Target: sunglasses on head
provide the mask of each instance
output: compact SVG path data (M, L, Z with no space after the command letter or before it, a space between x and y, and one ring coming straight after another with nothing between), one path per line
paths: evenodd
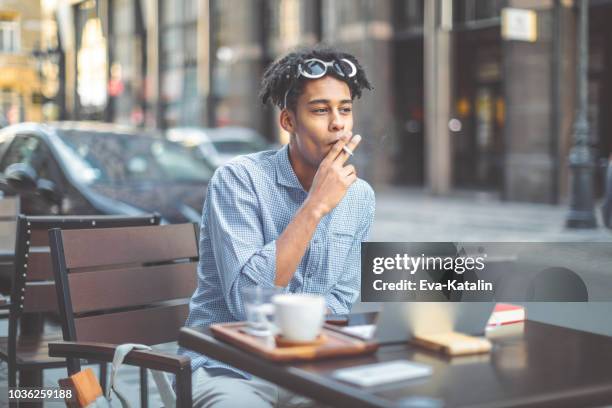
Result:
M320 78L327 74L328 68L332 68L336 74L342 77L346 77L350 78L356 75L357 69L353 62L345 58L328 62L316 58L313 58L306 60L302 63L298 64L298 76L302 76L311 79L315 79Z
M309 79L317 79L322 77L327 74L328 67L329 68L333 69L335 73L342 77L351 78L357 74L357 69L354 63L345 58L328 62L315 58L311 58L298 65L298 77L302 76ZM287 108L287 97L291 87L285 92L284 99L284 108Z

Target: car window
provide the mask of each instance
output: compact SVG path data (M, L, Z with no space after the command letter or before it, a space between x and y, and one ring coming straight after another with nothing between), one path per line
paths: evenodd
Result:
M172 182L176 181L199 182L205 182L209 180L213 171L203 160L198 160L183 146L159 138L117 133L107 133L80 131L62 131L58 140L55 144L62 159L72 174L85 184L94 183L105 183L109 184L143 182Z
M63 179L61 172L54 158L47 145L39 137L32 135L24 135L22 134L15 137L8 148L0 166L0 171L4 172L7 167L14 163L23 163L27 164L35 170L38 178L46 179L61 183Z
M56 159L53 155L47 144L43 142L41 142L31 163L32 166L36 171L39 178L54 181L58 186L64 184L65 180L64 176L59 167Z
M16 163L25 163L35 168L35 164L34 162L37 157L37 151L41 142L38 137L31 135L17 135L7 150L0 164L0 171L4 172L9 165Z

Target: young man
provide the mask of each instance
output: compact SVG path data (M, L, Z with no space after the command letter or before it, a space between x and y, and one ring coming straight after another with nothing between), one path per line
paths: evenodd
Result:
M361 90L371 87L362 68L354 56L329 49L315 48L291 53L271 65L264 74L261 95L263 103L270 101L281 108L280 124L290 135L290 143L278 151L268 151L240 157L218 169L210 182L203 212L200 243L199 284L191 300L187 326L207 326L212 323L246 320L241 291L249 286L282 287L287 292L320 294L324 296L330 313L348 313L360 290L360 243L367 239L374 215L374 192L366 182L357 178L356 168L347 162L361 141L360 135L353 136L353 100L361 96ZM304 404L306 400L225 364L194 353L182 351L192 357L194 406L250 407Z

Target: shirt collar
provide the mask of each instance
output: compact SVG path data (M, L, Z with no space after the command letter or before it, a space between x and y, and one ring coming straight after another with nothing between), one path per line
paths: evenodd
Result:
M286 144L276 153L274 157L276 173L276 182L287 187L302 189L303 188L294 171L289 158L289 144Z

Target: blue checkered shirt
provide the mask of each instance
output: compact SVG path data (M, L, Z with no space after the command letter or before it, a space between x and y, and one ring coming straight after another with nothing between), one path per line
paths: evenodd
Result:
M207 326L213 323L245 320L245 311L240 293L243 288L251 286L273 287L276 267L276 240L285 229L307 197L289 161L287 145L277 151L268 151L242 156L217 169L209 184L202 217L200 243L200 259L198 267L198 286L191 299L187 326ZM348 313L360 290L360 242L367 240L374 215L375 205L374 192L367 182L358 179L349 189L340 203L321 220L295 273L285 290L294 293L311 293L324 295L329 309L336 314ZM249 378L247 374L230 366L188 350L181 349L180 353L192 357L192 370L202 367L216 371L229 370L242 377Z

